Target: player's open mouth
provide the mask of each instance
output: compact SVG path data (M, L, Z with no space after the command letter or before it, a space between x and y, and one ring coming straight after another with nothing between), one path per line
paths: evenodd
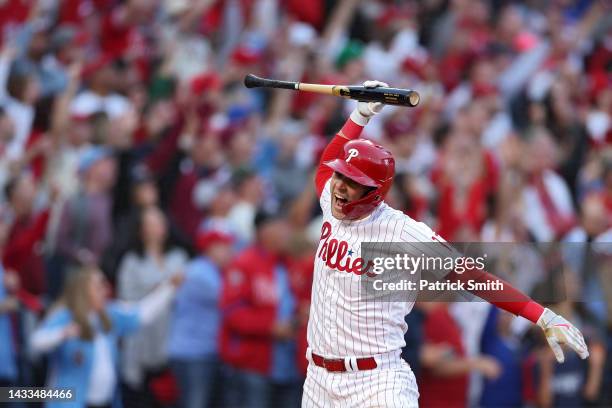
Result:
M339 194L334 194L334 207L339 210L342 210L343 206L349 201L347 199L343 197L338 195Z

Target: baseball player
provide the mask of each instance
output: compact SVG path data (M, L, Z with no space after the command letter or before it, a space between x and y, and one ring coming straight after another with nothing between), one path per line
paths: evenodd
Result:
M316 175L315 183L323 214L323 222L320 241L316 254L311 306L307 335L308 342L307 357L309 363L302 401L302 407L417 407L419 395L415 378L409 366L400 356L407 327L403 318L412 310L413 302L376 302L364 301L359 297L361 276L364 272L364 260L360 257L361 242L391 242L424 243L445 242L427 226L390 207L383 201L390 188L394 174L394 160L390 152L380 146L358 137L363 128L383 107L381 103L360 102L343 127L324 150ZM548 309L543 307L504 282L503 298L515 300L511 302L497 302L486 290L475 294L505 310L528 319L542 328L549 344L559 362L565 360L560 344L566 344L585 359L589 354L582 335L570 322ZM363 85L369 88L389 85L378 81L366 81ZM479 280L499 281L494 277L480 270ZM423 249L415 245L414 256L421 256Z

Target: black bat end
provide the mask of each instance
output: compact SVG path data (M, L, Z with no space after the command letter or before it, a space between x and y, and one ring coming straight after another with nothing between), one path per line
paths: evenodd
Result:
M252 74L247 74L244 79L244 83L245 87L250 88L258 87L262 86L263 82L263 79Z

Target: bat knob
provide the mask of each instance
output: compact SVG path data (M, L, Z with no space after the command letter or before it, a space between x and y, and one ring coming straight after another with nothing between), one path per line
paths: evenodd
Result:
M252 74L247 74L244 79L244 83L245 87L250 88L258 87L261 86L262 82L262 78L260 78Z
M420 96L417 92L413 91L414 92L411 92L408 99L409 99L410 106L414 107L418 105L420 101Z

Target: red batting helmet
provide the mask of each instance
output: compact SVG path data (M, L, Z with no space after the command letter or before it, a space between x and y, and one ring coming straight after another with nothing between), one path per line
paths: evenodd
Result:
M323 163L333 170L360 184L374 189L358 200L345 204L342 212L350 219L354 219L370 212L382 202L391 187L395 168L395 162L391 153L383 147L365 139L358 139L347 142L344 146L344 157Z

